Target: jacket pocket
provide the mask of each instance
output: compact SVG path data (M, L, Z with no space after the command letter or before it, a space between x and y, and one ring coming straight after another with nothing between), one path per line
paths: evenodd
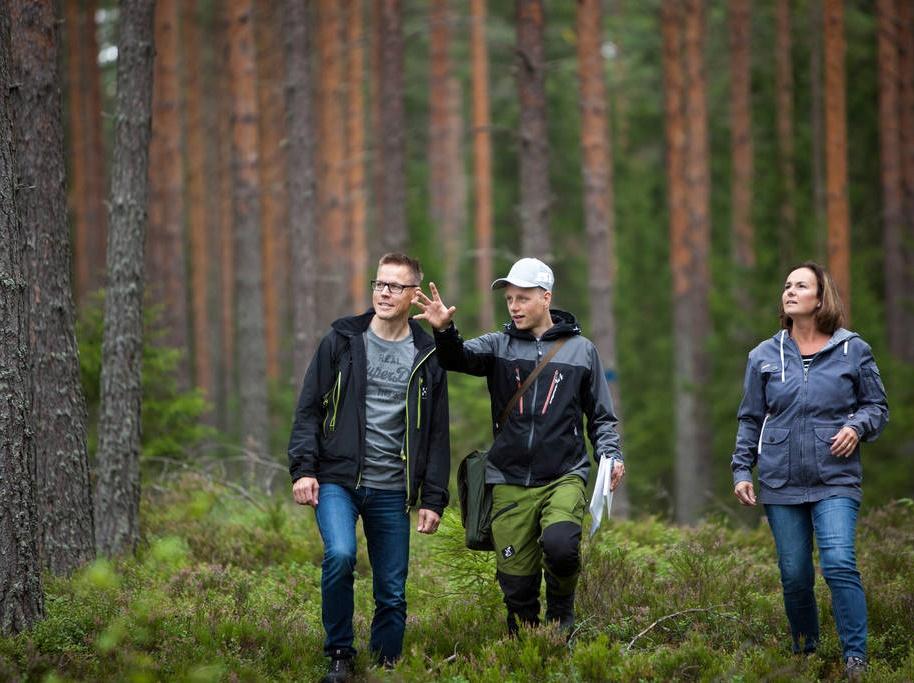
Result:
M758 463L759 469L759 481L767 487L775 489L785 486L790 475L790 429L766 426L760 440Z
M860 448L858 444L853 453L847 458L837 457L831 453L831 438L842 428L839 426L814 427L816 460L820 479L823 484L838 485L853 485L861 483L862 477L862 470L860 460Z

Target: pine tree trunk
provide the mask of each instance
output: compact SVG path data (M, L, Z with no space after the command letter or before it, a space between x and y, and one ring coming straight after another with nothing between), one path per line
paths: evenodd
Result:
M476 291L482 293L488 290L494 278L493 255L493 201L492 196L491 141L488 88L488 55L486 37L486 0L471 0L471 25L470 29L472 76L473 177L474 193L474 223L476 258ZM479 307L478 327L484 331L494 327L494 317L491 303L482 303Z
M850 240L847 159L846 114L845 97L845 64L844 12L842 0L825 0L824 10L825 76L825 134L828 234L828 266L844 304L849 322L851 318Z
M262 181L263 287L267 376L271 380L278 380L282 363L281 343L287 332L289 258L288 260L287 207L284 177L285 169L282 146L285 135L282 75L284 71L282 45L275 40L284 30L279 21L279 8L273 3L258 3L255 10L255 29L257 44L257 92L259 115L260 172Z
M66 193L66 169L59 66L59 25L51 4L36 4L23 0L10 1L12 21L12 52L17 88L11 92L14 115L19 178L18 206L28 244L26 263L31 296L30 315L33 387L31 417L36 447L35 490L38 548L42 563L55 574L67 574L94 558L95 548L86 430L87 412L82 386L75 330L75 312L70 279L71 256Z
M0 403L0 635L11 635L26 630L44 615L41 579L41 563L34 531L37 525L33 479L35 460L35 444L32 437L30 410L32 395L32 377L29 362L29 301L26 271L27 239L17 207L17 173L11 98L6 96L14 87L13 65L10 50L10 14L4 10L0 15L0 90L4 95L0 100L0 245L0 339L0 389L4 398Z
M208 178L207 148L210 142L204 109L202 41L203 36L201 15L197 0L187 0L181 7L181 18L185 68L186 156L188 237L190 248L190 263L194 383L210 401L214 399L215 387L211 347L211 325L209 309L209 299L211 267L210 258L213 246L210 239L210 225L207 182Z
M465 248L463 235L467 220L467 185L464 158L463 132L464 128L463 105L463 93L460 80L452 74L447 80L447 126L448 134L446 139L448 184L451 190L448 199L442 227L442 246L444 257L444 280L448 292L452 292L454 301L462 299L461 274L462 258Z
M365 49L364 14L362 0L348 0L346 29L347 33L346 40L348 59L346 94L346 164L347 229L349 249L350 297L349 308L358 311L365 310L370 303L367 272L368 263L366 227L367 219L367 191L365 177L365 111L363 89L365 77L364 57Z
M253 23L253 5L251 0L231 0L229 5L231 21L229 26L230 52L228 65L231 76L233 111L232 123L235 267L237 346L239 357L238 369L241 439L246 450L253 454L264 454L269 444L268 434L264 311L262 290L261 183L258 162L258 143L255 45ZM249 472L253 483L253 467Z
M776 75L776 108L779 173L781 186L780 211L780 221L778 227L778 245L780 268L784 270L792 265L796 259L793 246L796 238L796 217L795 213L796 191L794 152L793 100L794 96L790 0L776 0L776 30L775 53Z
M307 10L301 0L284 0L284 32L286 59L286 83L287 139L286 154L292 266L291 270L293 301L293 386L299 387L316 346L318 335L315 293L317 288L316 275L316 234L315 208L316 196L314 166L314 121L312 103L312 85L310 65L311 45L309 38Z
M549 150L546 117L545 72L546 68L544 42L545 19L542 0L516 0L517 40L517 73L520 108L519 143L520 186L521 256L552 260L552 251L549 230L549 217L552 200L549 178Z
M813 200L815 219L815 258L820 262L824 262L827 250L826 245L827 220L826 215L826 197L824 137L824 117L823 108L824 104L822 54L823 50L822 39L823 29L821 0L809 0L810 72L810 107L812 150L812 166ZM784 265L785 269L794 263L793 259Z
M400 0L382 0L381 5L380 39L381 43L381 77L379 86L380 106L380 141L381 155L378 161L383 167L380 233L378 237L384 251L406 251L409 236L406 218L406 124L404 82L404 47L402 25L402 10Z
M899 48L899 120L903 198L902 208L903 212L901 241L903 262L901 287L899 291L903 298L899 307L903 316L900 324L907 334L900 357L910 363L914 364L914 4L899 0L897 5L899 20L897 24Z
M176 374L180 387L188 388L190 375L187 355L189 344L185 243L183 135L181 104L179 13L178 0L157 0L155 14L155 32L156 49L154 81L152 132L149 167L149 215L146 275L151 303L161 306L158 322L164 331L163 343L183 352Z
M615 249L615 215L612 159L602 46L602 14L599 0L577 0L577 37L581 122L582 171L584 191L584 214L588 251L588 293L591 304L592 337L601 358L617 416L622 415L617 370L615 305L616 264ZM624 518L629 514L627 487L617 489L616 514Z
M754 232L752 218L752 190L754 170L751 107L751 0L729 0L731 99L730 115L731 129L731 206L732 258L741 282L738 298L744 305L751 301L744 276L755 267Z
M149 148L152 112L154 44L153 22L154 0L123 0L120 7L114 142L107 256L108 284L106 291L102 354L101 397L95 504L96 544L100 554L111 555L135 549L139 535L139 509L140 491L139 468L142 390L141 379L143 339L144 245L147 216Z

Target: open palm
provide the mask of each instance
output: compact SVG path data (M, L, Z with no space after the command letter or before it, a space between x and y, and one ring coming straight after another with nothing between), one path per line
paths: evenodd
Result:
M421 289L416 288L412 303L419 307L422 312L412 317L418 320L426 320L434 329L439 330L445 329L451 324L456 306L447 307L442 301L436 285L430 281L429 286L431 297L427 296Z

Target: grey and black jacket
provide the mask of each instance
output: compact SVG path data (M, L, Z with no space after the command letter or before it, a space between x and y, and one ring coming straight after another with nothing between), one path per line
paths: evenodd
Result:
M861 499L862 470L859 444L851 456L844 458L831 455L831 438L844 426L853 427L861 441L875 441L888 421L888 407L884 387L869 345L854 332L839 328L823 348L814 357L805 372L799 348L786 330L781 330L750 351L745 376L743 398L738 411L739 425L731 463L734 483L752 480L752 468L758 463L761 503L798 504L838 496Z
M620 442L607 381L595 345L584 336L571 313L552 309L553 326L538 341L530 332L518 330L513 323L506 324L504 332L490 333L465 342L454 326L435 333L439 361L445 369L486 377L491 400L494 442L489 452L488 483L504 483L528 486L542 486L570 473L588 478L589 458L584 438L583 415L587 416L588 434L596 457L621 457ZM569 338L519 401L504 425L497 425L496 421L511 398L553 343L562 336Z
M375 312L371 310L362 315L341 318L333 322L331 330L322 340L305 376L294 418L288 449L289 469L293 482L304 476L316 477L320 483L331 482L352 488L359 485L366 449L365 434L367 359L363 336ZM446 373L439 365L433 340L417 322L410 320L409 324L417 352L407 386L406 415L406 431L403 448L408 486L407 505L418 505L441 514L447 504L450 463L449 422Z

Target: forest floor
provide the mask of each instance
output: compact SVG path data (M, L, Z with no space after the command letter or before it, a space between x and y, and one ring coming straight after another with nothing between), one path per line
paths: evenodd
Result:
M370 567L361 541L357 566L355 621L358 681L649 681L654 680L791 681L840 680L843 671L827 588L820 574L816 580L823 634L818 653L808 657L791 656L773 544L765 524L751 530L725 518L711 519L693 528L676 527L653 518L606 523L583 548L584 568L577 596L577 626L569 638L551 626L523 630L518 638L508 638L491 554L464 550L457 511L451 507L437 536L413 535L407 596L409 613L403 659L390 671L372 665L366 652L372 605ZM143 496L143 539L136 555L111 562L100 559L67 579L45 577L45 618L28 633L0 640L0 681L317 681L325 670L320 619L320 566L322 547L311 511L293 506L286 497L242 500L209 481L189 476ZM870 666L866 681L913 681L914 670L914 501L905 499L866 512L858 533L858 558L868 598Z

